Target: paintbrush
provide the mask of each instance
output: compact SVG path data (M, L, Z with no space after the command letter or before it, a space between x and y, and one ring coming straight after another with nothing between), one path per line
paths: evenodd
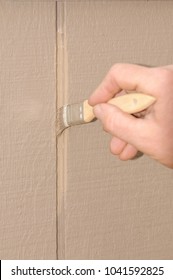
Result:
M71 126L89 123L96 119L96 118L93 111L93 107L88 104L88 99L80 103L72 104L65 105L58 109L57 126L57 135L62 134L63 130ZM140 112L146 109L156 101L155 97L141 93L134 92L130 92L130 93L123 95L119 96L109 100L108 103L116 106L126 113L133 114Z

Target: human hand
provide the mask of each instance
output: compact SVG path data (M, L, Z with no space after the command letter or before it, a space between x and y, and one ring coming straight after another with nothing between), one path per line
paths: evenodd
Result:
M153 68L130 64L115 64L110 70L100 85L89 98L89 104L94 107L94 115L102 122L104 130L112 135L112 139L110 145L110 149L113 154L118 155L121 160L128 160L134 158L139 150L140 151L170 168L173 168L173 65L161 67ZM134 116L121 111L120 109L112 105L105 103L117 94L121 94L122 90L140 92L154 96L157 100L154 104L144 111Z

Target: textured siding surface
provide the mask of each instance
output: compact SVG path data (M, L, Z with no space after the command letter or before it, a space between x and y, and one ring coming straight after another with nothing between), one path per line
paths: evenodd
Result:
M108 70L114 63L121 62L137 63L151 65L163 65L172 63L172 47L173 1L88 1L79 0L71 1L22 0L18 1L0 1L0 169L0 259L55 259L58 255L58 259L173 259L173 172L144 156L130 162L122 162L110 154L108 147L110 136L103 132L99 122L67 129L58 139L56 148L55 122L56 116L56 106L61 106L65 103L79 102L87 98L100 82Z
M0 45L0 259L56 259L56 171L55 116L56 92L56 73L55 56L56 52L55 19L55 3L32 1L0 1L0 36L1 40Z
M59 258L72 259L168 259L173 257L173 172L144 156L136 160L125 162L121 162L110 154L108 146L110 137L103 132L100 124L96 122L88 125L69 128L61 137L60 141L64 150L59 151L64 162L59 162L60 171L65 174L59 186L60 203L58 215L59 221ZM64 44L65 48L64 57L65 61L66 89L64 99L67 103L78 102L88 97L102 79L112 64L119 62L125 62L152 65L172 64L173 42L172 30L173 18L173 1L66 1L64 9Z

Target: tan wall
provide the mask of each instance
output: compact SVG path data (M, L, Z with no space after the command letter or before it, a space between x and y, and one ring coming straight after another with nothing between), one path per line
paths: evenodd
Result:
M172 201L173 193L173 172L169 170L144 156L137 160L126 162L121 162L110 154L108 146L110 137L103 132L101 127L98 122L89 125L74 127L67 130L59 141L66 144L62 153L62 145L58 152L61 156L58 164L63 178L59 186L60 205L59 214L59 258L74 259L163 259L173 257L173 205ZM77 102L87 98L96 87L112 64L119 62L125 62L157 65L172 64L173 42L172 30L173 18L173 2L163 1L67 1L65 5L64 20L64 30L65 34L64 45L66 49L64 53L66 82L64 101L71 102Z
M172 45L173 1L81 1L30 1L10 1L0 1L0 175L0 259L55 259L58 255L58 259L168 259L173 257L173 175L172 171L143 156L135 161L121 162L110 154L108 146L110 137L103 132L99 122L71 128L65 131L57 140L57 150L55 130L56 109L65 103L78 102L88 97L96 87L112 64L119 62L127 62L156 65L172 64Z
M55 196L56 192L56 161L55 130L56 74L56 69L55 60L56 56L55 15L55 3L31 1L0 1L0 122L0 259L52 259L56 258L56 204Z

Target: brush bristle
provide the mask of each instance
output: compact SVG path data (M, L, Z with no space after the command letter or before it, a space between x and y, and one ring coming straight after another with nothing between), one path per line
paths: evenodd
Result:
M67 106L69 105L65 105L58 109L57 116L57 135L61 134L63 131L65 129L70 126L67 121Z
M79 103L75 104L71 104L65 105L58 110L57 125L57 133L58 135L62 133L64 129L70 126L72 126L86 123L84 120L83 103Z

